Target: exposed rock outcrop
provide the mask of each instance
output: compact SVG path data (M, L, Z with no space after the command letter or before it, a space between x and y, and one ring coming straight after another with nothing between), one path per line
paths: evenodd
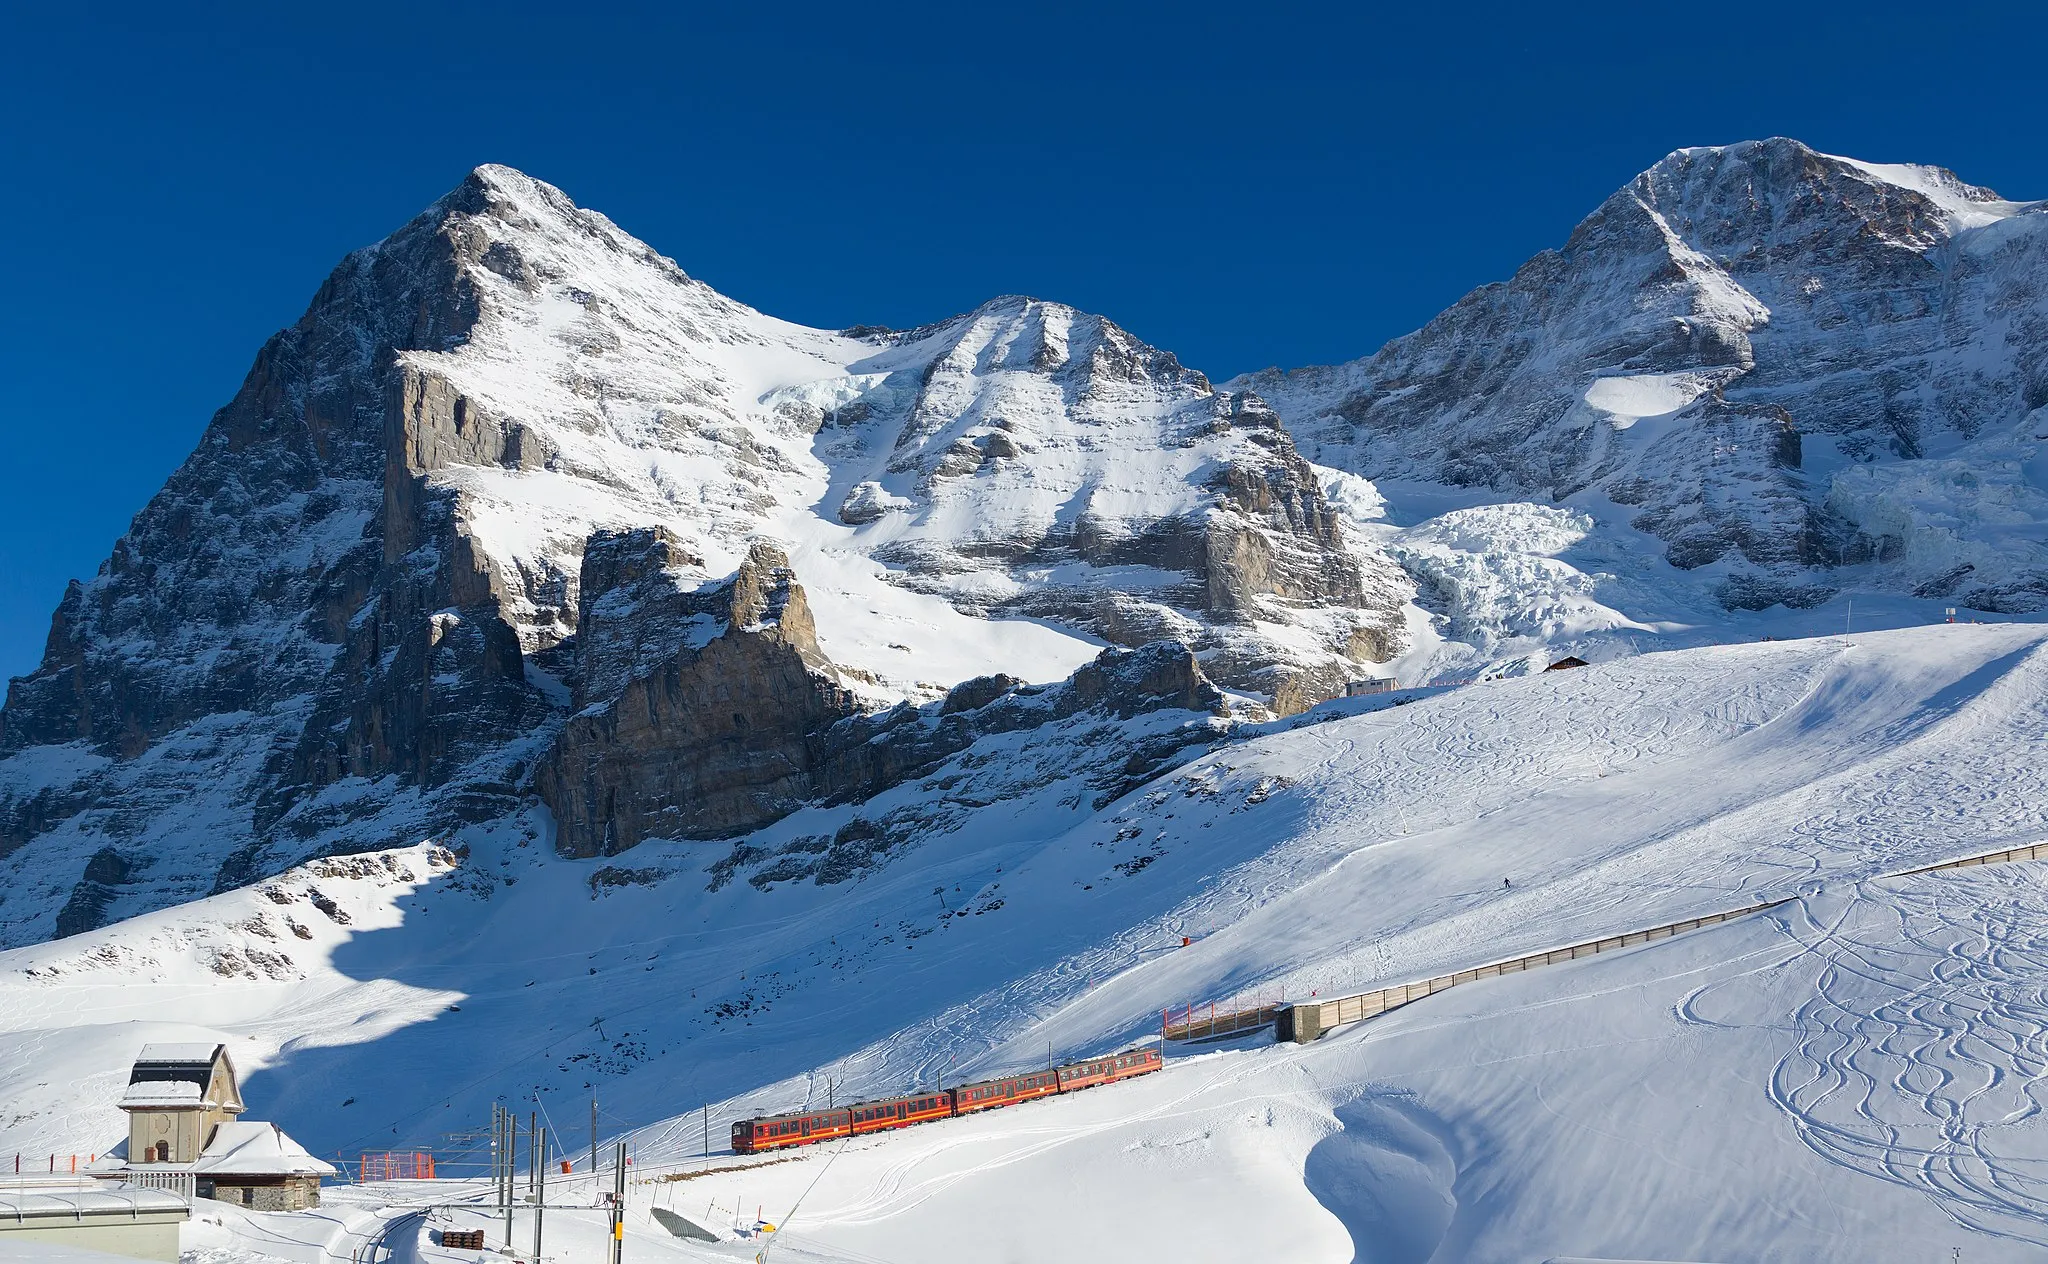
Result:
M655 670L630 678L611 700L591 705L571 717L538 771L537 788L557 818L559 851L576 856L615 854L651 837L698 839L731 837L773 822L817 794L818 736L833 723L860 710L856 697L835 679L820 650L803 591L779 549L759 543L724 590L724 627L700 646L681 644ZM590 596L585 613L619 592L615 587Z
M759 542L731 581L708 592L659 594L670 574L655 563L672 555L672 544L652 532L592 541L593 565L585 568L585 629L594 628L606 608L651 612L648 625L688 634L670 637L667 657L571 717L538 769L536 786L558 821L558 850L572 856L613 855L649 839L718 839L747 834L813 802L861 802L923 774L989 736L1058 722L1088 710L1124 719L1166 707L1220 715L1224 699L1187 647L1174 642L1105 652L1057 687L1033 687L1001 674L962 682L936 703L867 714L820 649L804 592L781 550ZM697 624L712 609L722 616L713 631ZM1154 752L1152 763L1180 747Z

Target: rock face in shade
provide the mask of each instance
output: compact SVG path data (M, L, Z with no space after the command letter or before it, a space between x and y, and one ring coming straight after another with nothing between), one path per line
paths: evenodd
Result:
M805 595L779 549L757 544L726 591L723 629L700 645L684 644L645 674L628 679L614 696L571 717L540 767L537 788L556 818L560 851L581 856L616 853L649 838L724 839L772 823L815 795L816 736L834 722L861 711L857 697L836 680L820 651Z

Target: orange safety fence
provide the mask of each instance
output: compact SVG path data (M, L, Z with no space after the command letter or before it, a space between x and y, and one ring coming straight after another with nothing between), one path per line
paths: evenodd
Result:
M435 1179L435 1158L430 1152L386 1152L363 1153L360 1162L358 1180L362 1182L389 1180L410 1180Z

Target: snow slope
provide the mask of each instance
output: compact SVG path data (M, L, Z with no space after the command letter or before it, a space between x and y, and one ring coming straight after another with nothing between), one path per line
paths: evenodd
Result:
M774 1220L802 1200L777 1248L796 1258L917 1264L963 1257L1044 1260L1168 1255L1193 1261L1523 1261L1556 1259L1802 1262L1930 1259L2033 1260L2048 1246L2048 1132L2038 1108L2048 1010L2041 925L2048 889L2035 866L1832 886L1783 910L1623 954L1505 979L1470 997L1452 993L1305 1047L1265 1046L1189 1057L1144 1083L845 1146L842 1154L647 1189L642 1197L692 1213L764 1205Z
M305 872L4 957L6 1144L31 1154L118 1135L112 1084L143 1040L227 1038L247 1066L250 1104L321 1154L435 1140L501 1099L545 1111L577 1138L592 1093L649 1169L696 1153L708 1104L714 1144L738 1114L1027 1066L1147 1038L1163 1006L1250 990L1351 990L1767 898L1802 897L1784 910L1636 950L1458 990L1312 1047L1185 1056L1145 1082L854 1145L813 1192L791 1238L821 1259L945 1259L967 1233L1016 1259L1112 1258L1171 1234L1191 1259L1532 1259L1547 1255L1846 1260L1956 1242L1973 1258L2026 1258L2039 1220L2029 1173L2048 1152L2022 1097L2048 1017L2028 964L2040 890L2029 866L1870 884L1871 875L2048 836L2048 632L2035 626L1960 626L1683 651L1453 690L1337 703L1249 732L1113 803L1015 798L852 884L712 882L702 849L646 847L607 863L553 859L539 821L473 827L458 866L411 848L344 873ZM688 1196L789 1205L830 1156L685 1183ZM1047 1236L1041 1198L1072 1198L1060 1238Z

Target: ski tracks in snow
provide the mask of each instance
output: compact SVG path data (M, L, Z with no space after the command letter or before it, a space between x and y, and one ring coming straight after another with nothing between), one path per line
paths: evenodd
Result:
M1960 1225L2048 1248L2048 1137L2040 1123L2048 1084L2048 888L2037 865L2018 865L1902 879L1891 891L1874 890L1803 959L1812 963L1811 996L1796 1012L1794 1046L1778 1063L1769 1082L1772 1100L1790 1117L1804 1145L1832 1162L1929 1195Z

